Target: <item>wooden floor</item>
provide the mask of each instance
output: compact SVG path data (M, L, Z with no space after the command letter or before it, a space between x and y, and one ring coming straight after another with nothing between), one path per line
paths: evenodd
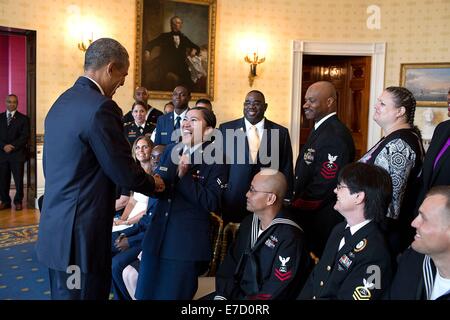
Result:
M0 210L0 229L28 225L37 224L39 221L39 210L32 208L28 208L24 207L22 211L15 211L14 207L11 209Z
M19 211L15 211L14 204L12 204L12 208L3 210L0 210L0 229L8 228L27 225L38 224L39 222L39 210L32 207L28 206L25 200L23 202L23 210ZM10 196L13 198L16 190L11 190ZM26 197L26 186L24 189L25 195L24 200Z

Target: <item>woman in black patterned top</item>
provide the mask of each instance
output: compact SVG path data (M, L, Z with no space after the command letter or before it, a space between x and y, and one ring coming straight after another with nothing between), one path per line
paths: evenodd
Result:
M420 131L414 124L414 118L416 106L416 101L411 92L404 87L387 87L377 100L373 119L383 130L384 135L379 142L366 153L359 161L380 166L387 170L391 176L393 187L393 197L387 213L387 230L389 243L394 255L403 251L413 240L414 231L410 224L414 217L414 199L417 195L418 188L417 179L423 163L424 151Z

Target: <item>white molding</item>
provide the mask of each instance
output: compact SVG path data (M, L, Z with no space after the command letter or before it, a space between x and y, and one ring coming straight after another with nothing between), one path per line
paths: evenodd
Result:
M382 93L384 87L385 65L386 43L341 43L293 40L292 92L291 99L291 117L290 132L294 156L294 162L298 154L300 142L300 123L302 95L302 63L304 54L315 55L334 55L357 56L371 56L371 72L370 89L368 130L368 139L367 144L368 148L374 145L381 137L381 129L373 120L373 106L375 105L377 97Z

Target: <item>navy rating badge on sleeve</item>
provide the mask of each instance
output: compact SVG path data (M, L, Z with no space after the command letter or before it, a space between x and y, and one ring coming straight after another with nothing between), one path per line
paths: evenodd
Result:
M328 155L328 161L324 162L322 165L321 171L320 172L322 176L326 179L334 179L336 176L338 172L339 167L338 166L335 162L338 156L333 156L329 154Z

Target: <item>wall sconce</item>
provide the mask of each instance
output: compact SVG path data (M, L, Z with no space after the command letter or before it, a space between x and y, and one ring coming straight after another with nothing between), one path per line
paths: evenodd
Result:
M78 49L84 52L85 52L90 45L93 41L93 32L91 32L91 34L89 38L85 39L87 37L82 37L81 41L78 44Z
M249 81L250 86L254 85L253 84L254 79L257 75L256 71L257 65L262 63L265 61L265 57L259 57L257 49L256 52L250 53L245 56L244 60L248 63L250 64Z

